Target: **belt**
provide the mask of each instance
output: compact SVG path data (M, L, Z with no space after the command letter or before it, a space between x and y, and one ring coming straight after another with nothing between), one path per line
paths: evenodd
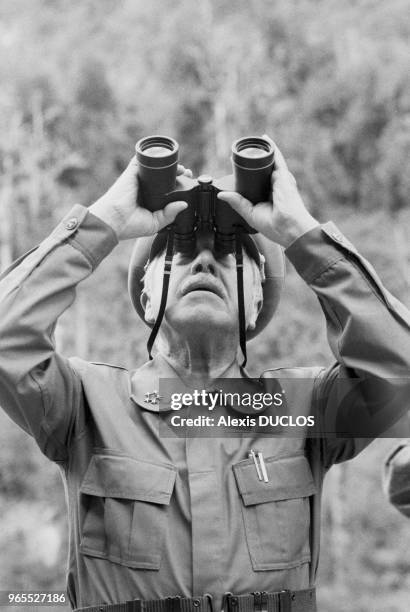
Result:
M272 593L264 592L255 592L251 594L238 596L229 593L224 596L224 602L223 609L229 612L316 612L316 593L314 588L294 591L286 590Z
M144 600L136 599L114 604L103 604L75 609L74 612L213 612L212 605L212 598L209 594L204 596L191 598L185 598L177 596L154 600Z
M314 588L294 591L286 590L271 593L267 592L256 592L245 595L235 595L227 592L223 597L222 612L316 612L316 596ZM185 598L177 596L154 600L144 600L136 599L114 604L103 604L75 609L74 612L213 612L212 596L205 593L203 597Z

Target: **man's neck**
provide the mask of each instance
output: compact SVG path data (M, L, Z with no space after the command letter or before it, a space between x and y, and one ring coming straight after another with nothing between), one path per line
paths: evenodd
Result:
M175 342L171 343L163 338L161 343L162 347L161 354L175 371L178 376L188 385L205 387L211 384L213 380L224 377L230 378L242 376L237 358L237 343L225 336L216 339L211 343L208 338L204 341L200 342L198 338L189 342L181 342L180 338Z

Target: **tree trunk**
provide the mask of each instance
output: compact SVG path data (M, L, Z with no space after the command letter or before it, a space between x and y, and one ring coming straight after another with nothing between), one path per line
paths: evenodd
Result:
M14 166L12 155L5 152L3 161L4 171L2 184L0 192L0 265L2 269L7 268L11 263L13 259L12 221L13 211L13 188Z
M347 522L346 483L347 485L347 464L341 464L333 467L329 473L328 478L330 479L329 496L330 536L330 548L331 552L330 557L335 585L345 588L347 578L348 574L346 560L348 558L349 536L346 526Z
M401 297L402 301L408 306L410 306L410 281L409 268L410 250L408 245L408 241L405 234L406 228L405 224L401 224L399 218L392 218L392 230L393 243L395 251L397 268L404 282L404 293Z

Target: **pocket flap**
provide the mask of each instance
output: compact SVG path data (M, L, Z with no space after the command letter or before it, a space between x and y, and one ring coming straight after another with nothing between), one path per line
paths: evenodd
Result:
M309 463L304 455L277 458L264 458L269 481L265 482L258 479L254 462L250 460L243 461L233 466L236 481L245 506L267 502L306 497L317 493Z
M124 456L102 455L93 455L79 490L83 493L100 497L123 498L144 501L160 504L169 504L176 477L176 468L172 465L152 463Z

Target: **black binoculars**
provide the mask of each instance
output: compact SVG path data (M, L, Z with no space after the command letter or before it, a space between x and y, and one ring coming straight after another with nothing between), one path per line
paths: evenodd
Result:
M222 254L233 252L235 248L235 237L238 232L248 233L257 233L229 204L218 199L217 194L221 191L236 191L254 204L271 199L271 175L274 163L274 151L271 143L263 137L244 137L234 142L232 146L232 158L233 174L214 180L210 176L202 175L195 179L184 176L177 177L177 170L179 145L174 139L163 136L149 136L138 141L136 145L136 153L138 165L139 193L139 203L152 212L162 209L170 202L180 200L187 202L188 207L178 214L173 224L175 250L188 254L194 249L196 232L201 229L213 230L215 237L215 250Z

